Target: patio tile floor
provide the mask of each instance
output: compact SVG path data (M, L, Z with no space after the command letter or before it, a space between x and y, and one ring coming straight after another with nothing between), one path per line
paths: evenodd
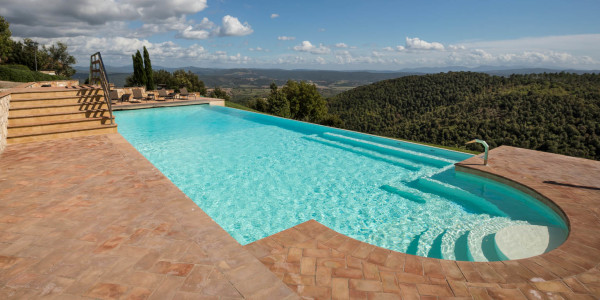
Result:
M118 134L112 134L7 146L0 158L0 299L23 298L172 299L295 299L299 297L311 299L600 299L600 162L509 147L500 147L490 151L490 165L482 166L480 157L474 157L458 164L457 168L493 177L511 184L517 181L551 200L568 218L571 232L566 242L551 252L532 258L502 262L458 262L413 256L370 245L347 237L311 220L243 247L212 220Z
M10 145L0 157L0 299L23 299L47 297L58 299L85 298L108 299L297 299L297 295L239 244L118 134L111 134L24 144Z

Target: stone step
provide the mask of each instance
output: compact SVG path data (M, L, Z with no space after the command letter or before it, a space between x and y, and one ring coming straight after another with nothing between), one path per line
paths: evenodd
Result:
M8 126L13 126L30 124L35 123L51 122L65 120L74 120L84 118L88 118L107 117L110 115L108 110L102 109L97 110L81 111L53 114L31 115L16 117L9 115L8 120Z
M101 89L91 88L64 88L30 88L16 89L11 92L11 100L30 99L43 98L62 97L85 96L99 95L103 95L103 91Z
M106 117L88 118L83 118L72 120L64 120L40 123L34 123L8 126L8 137L17 136L37 134L42 134L50 132L54 132L67 130L80 129L97 126L98 125L110 124L110 118Z
M64 130L39 134L34 134L14 136L9 136L7 139L7 144L14 144L30 142L36 142L40 141L57 139L66 138L70 138L82 136L97 135L104 134L117 133L117 125L115 124L113 125L99 125L95 126L76 129Z
M104 98L103 95L89 95L85 96L69 96L51 97L39 98L17 99L11 99L10 104L11 109L14 108L39 107L46 106L52 106L70 104L79 104L99 102L104 102Z
M19 117L37 115L43 115L56 114L78 112L82 112L86 111L93 110L107 109L107 103L98 101L100 102L87 103L79 104L70 104L47 106L37 106L17 108L11 108L9 111L9 117Z

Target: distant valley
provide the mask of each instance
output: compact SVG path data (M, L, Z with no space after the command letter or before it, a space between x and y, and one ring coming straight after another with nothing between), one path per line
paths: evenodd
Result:
M512 74L553 73L563 71L550 69L532 68L511 69L495 67L483 67L474 68L460 67L434 68L423 68L407 69L394 72L390 71L345 71L311 70L256 69L245 69L241 68L231 69L222 69L191 67L173 68L154 66L154 71L163 69L171 72L178 69L188 70L198 75L207 88L220 87L231 90L232 100L239 103L244 103L255 97L266 97L269 91L268 87L273 81L280 87L288 80L307 81L316 84L319 91L324 97L331 97L353 88L384 80L413 75L419 75L444 72L470 71L502 76L508 76ZM123 86L127 77L132 73L132 66L117 67L107 66L108 79L117 86ZM85 67L75 67L77 73L72 77L83 82L88 76L89 69ZM579 74L588 73L600 73L600 70L589 71L581 70L563 70L566 72Z

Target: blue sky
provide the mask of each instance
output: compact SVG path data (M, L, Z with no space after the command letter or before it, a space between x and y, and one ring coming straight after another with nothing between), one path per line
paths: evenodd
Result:
M333 69L342 70L398 70L406 68L458 66L486 66L600 69L600 1L326 1L295 1L129 0L65 0L41 1L3 0L0 12L10 23L14 38L30 37L48 44L58 40L65 41L83 66L91 53L101 51L110 65L129 65L131 53L146 44L155 64L172 67L189 66L232 68L236 67ZM95 2L96 14L90 14L89 8Z

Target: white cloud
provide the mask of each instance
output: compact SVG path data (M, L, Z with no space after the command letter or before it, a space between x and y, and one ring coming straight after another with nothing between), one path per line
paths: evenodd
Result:
M211 34L209 31L201 29L199 30L195 30L193 26L188 26L188 27L180 32L177 36L182 38L189 39L205 39L209 38Z
M417 50L444 50L445 48L441 43L435 42L427 42L418 38L419 37L412 38L406 37L406 49Z
M319 56L319 58L318 56L315 60L316 63L321 64L325 64L326 62L327 61L323 58Z
M392 52L394 51L394 48L388 46L386 47L385 47L382 49L383 51Z
M303 41L301 44L293 47L294 50L302 52L308 52L314 54L327 54L331 52L331 50L327 47L321 44L320 43L318 47L316 46L311 44L310 41Z
M348 48L348 45L344 43L338 43L334 45L336 46L334 47L341 48Z
M276 13L274 13L270 15L270 18L273 19L278 18L280 15Z
M219 36L244 36L253 33L253 31L249 24L246 21L243 25L236 17L229 16L231 15L225 15L222 20L222 26L219 31Z
M297 38L290 36L278 36L277 39L280 40L287 41L294 40Z
M0 15L4 16L11 24L11 30L14 36L43 37L55 37L74 36L82 34L87 35L95 35L99 32L117 32L127 29L126 22L139 21L148 24L162 23L167 20L181 17L199 12L206 8L206 0L180 0L174 1L152 0L121 0L117 1L75 0L31 0L27 1L17 0L3 0L0 9Z
M405 50L405 47L403 46L398 45L400 46L396 46L396 51L400 51L398 52Z
M250 48L247 50L254 52L270 52L270 50L269 49L265 49L261 47L257 47L255 48Z
M252 33L253 31L247 23L242 24L237 18L228 15L222 18L222 26L218 26L207 18L203 18L201 22L193 25L189 25L182 29L178 27L171 26L170 29L176 29L179 31L175 38L194 39L199 40L217 36L244 36Z
M453 51L466 50L466 47L463 45L450 45L449 44L448 49Z

